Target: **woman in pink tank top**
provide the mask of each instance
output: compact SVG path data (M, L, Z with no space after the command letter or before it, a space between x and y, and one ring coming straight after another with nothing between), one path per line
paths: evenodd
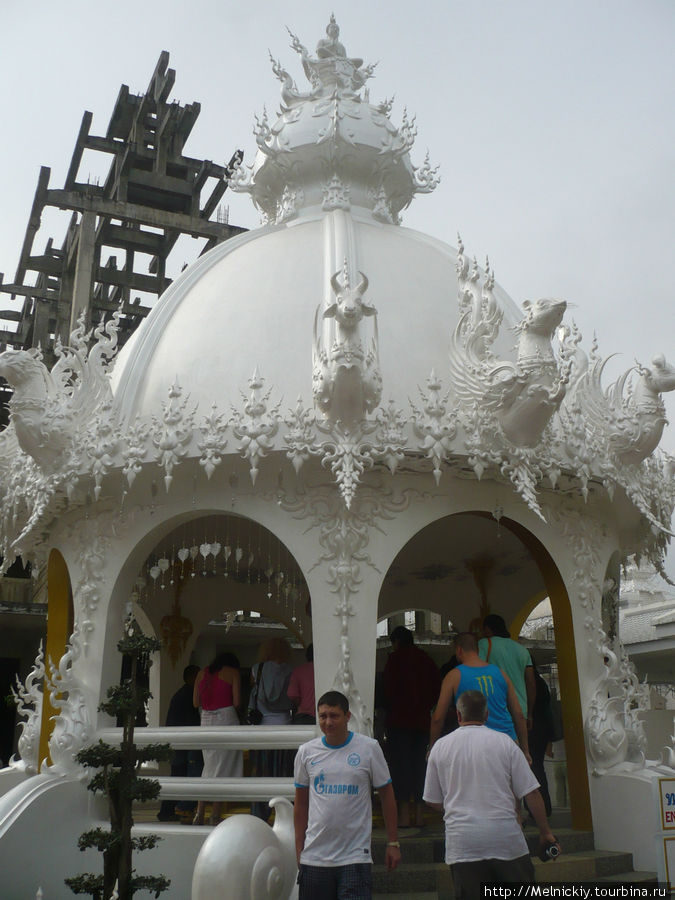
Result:
M236 709L240 703L240 683L239 662L233 653L222 653L217 655L211 664L199 672L194 685L193 700L195 707L200 707L200 720L203 727L226 725L239 725L239 720ZM241 750L217 749L203 749L204 766L201 777L206 778L231 777L241 777L243 773L243 762ZM210 824L218 824L221 818L222 802L214 800ZM199 801L193 824L204 825L205 801Z

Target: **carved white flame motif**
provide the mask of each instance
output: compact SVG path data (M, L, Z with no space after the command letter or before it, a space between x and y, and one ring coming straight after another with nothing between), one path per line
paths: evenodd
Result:
M18 749L19 759L14 758L10 762L10 767L23 768L27 775L37 774L39 770L39 744L42 714L42 705L43 697L42 688L45 671L43 647L41 640L35 663L24 684L20 682L17 675L16 684L16 691L10 687L11 692L17 707L17 715L25 720L21 724L21 734L18 741Z

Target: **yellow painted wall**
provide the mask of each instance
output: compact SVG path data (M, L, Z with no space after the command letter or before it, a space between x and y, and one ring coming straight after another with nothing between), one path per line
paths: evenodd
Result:
M48 560L47 581L48 608L47 619L47 635L45 661L51 660L56 666L65 652L67 642L73 630L74 618L72 591L69 573L65 560L58 550L52 549ZM45 684L43 697L42 720L40 738L40 762L47 758L50 763L48 744L53 730L52 718L57 712L51 704Z
M501 524L510 529L530 551L542 574L551 603L554 623L563 724L567 761L567 771L571 802L572 826L578 829L592 829L592 820L578 670L570 599L560 573L543 545L526 529L514 521L502 519ZM511 623L511 634L518 634L523 623L532 610L545 596L530 598Z

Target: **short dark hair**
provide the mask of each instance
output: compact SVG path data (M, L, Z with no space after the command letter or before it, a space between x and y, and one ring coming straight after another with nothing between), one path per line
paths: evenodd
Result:
M233 653L228 651L224 651L217 654L213 661L209 664L208 668L211 674L214 674L220 671L223 667L228 666L236 669L240 669L240 663L238 657Z
M483 628L489 628L495 636L509 638L510 634L507 628L504 618L497 614L488 614L483 621Z
M471 632L459 632L455 639L455 646L469 652L477 652L477 640L475 635Z
M186 666L183 672L183 680L186 684L190 684L190 677L194 683L196 677L200 670L198 666L194 664L189 664L191 665Z
M397 642L404 646L409 646L414 644L414 640L413 633L408 629L402 625L399 625L394 628L390 636L391 643Z
M486 698L480 691L474 690L466 690L456 699L456 707L463 720L469 722L483 722L487 719L488 711Z
M322 695L317 702L317 709L322 706L338 707L346 714L349 710L349 702L347 697L339 691L331 690Z

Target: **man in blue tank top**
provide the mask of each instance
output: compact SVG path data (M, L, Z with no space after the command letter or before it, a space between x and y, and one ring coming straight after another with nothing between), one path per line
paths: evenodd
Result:
M455 650L459 665L448 673L443 681L436 709L432 718L430 730L430 748L439 737L450 705L455 704L458 697L467 690L478 690L486 697L488 708L487 727L506 734L518 742L528 761L531 762L528 749L526 721L512 683L506 674L497 666L484 662L478 655L477 641L474 634L466 632L456 635Z

